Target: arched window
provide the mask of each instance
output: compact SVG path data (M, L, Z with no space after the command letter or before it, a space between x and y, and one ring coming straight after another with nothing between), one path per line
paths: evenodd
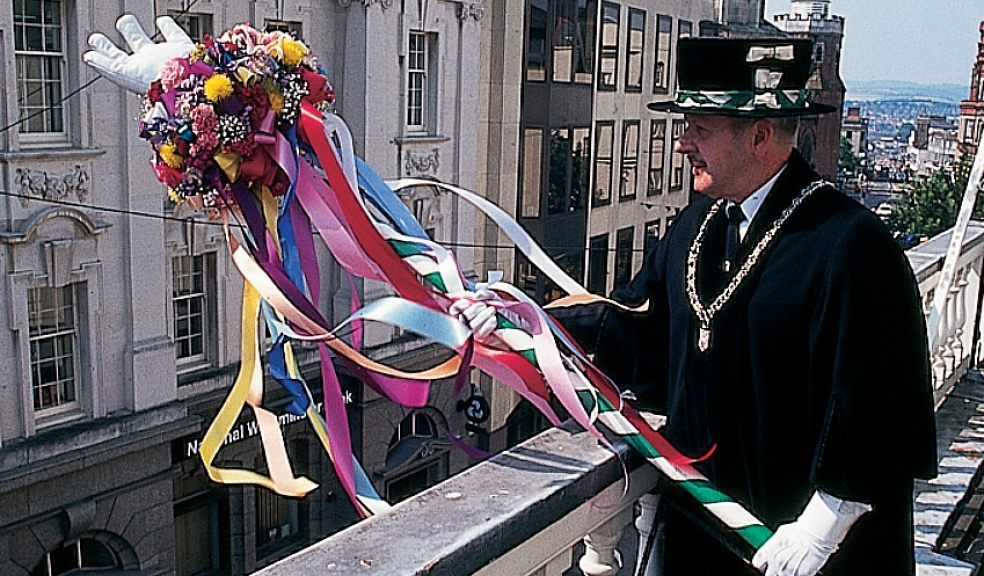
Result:
M41 560L31 572L31 576L58 576L76 574L81 574L88 570L122 568L118 559L111 549L101 542L92 538L82 538L74 542L67 543L56 549L46 553Z
M421 412L415 412L404 418L401 422L399 426L396 430L389 444L390 450L394 447L403 439L412 437L429 438L433 438L438 435L436 425L431 417Z

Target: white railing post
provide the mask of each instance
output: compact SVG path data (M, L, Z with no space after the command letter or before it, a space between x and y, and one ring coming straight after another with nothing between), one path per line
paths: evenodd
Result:
M638 551L635 566L637 567L633 574L637 573L651 538L655 536L652 532L654 527L656 512L660 497L656 494L646 494L640 498L638 502L640 509L639 515L635 518L635 524L639 537ZM655 567L656 564L651 551L647 561L646 570L641 576L656 576Z
M577 565L585 576L613 576L618 573L622 565L622 559L617 547L625 528L632 521L632 507L627 507L612 518L591 531L583 538L585 552Z

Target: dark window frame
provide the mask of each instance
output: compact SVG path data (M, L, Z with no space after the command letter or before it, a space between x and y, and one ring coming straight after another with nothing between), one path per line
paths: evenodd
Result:
M615 257L614 288L618 288L628 284L631 279L633 274L634 256L634 238L635 226L628 226L617 230L616 234Z
M654 51L653 94L668 94L670 90L670 81L672 58L672 38L673 18L662 14L656 14L654 37ZM664 23L667 28L664 30ZM661 59L661 55L666 57Z
M623 124L619 173L620 177L619 184L619 201L623 202L635 199L638 195L639 157L641 120L624 120ZM629 141L629 134L633 128L635 133L635 142L633 154L629 154L631 145ZM629 182L631 182L631 193L627 192ZM627 173L631 170L631 174Z
M650 120L650 135L648 161L647 184L647 196L655 196L663 194L666 187L664 182L665 178L666 143L666 119L661 117ZM656 152L657 141L659 145L658 155ZM653 162L658 159L658 164Z
M595 294L606 295L607 290L608 258L609 247L608 249L609 233L604 233L590 238L589 242L588 259L587 287L590 292Z
M602 2L601 42L598 61L598 77L597 90L602 91L615 91L618 87L618 77L621 25L620 26L621 5L610 2ZM605 32L610 9L614 9L614 44L606 44L606 37ZM610 62L612 66L611 79L606 79L603 73L606 62Z
M593 175L592 180L592 207L604 206L611 204L612 190L612 184L614 172L614 149L615 121L597 121L595 125L596 140L592 168ZM598 194L599 190L599 166L603 163L608 165L608 180L604 190L606 190L606 194L603 198ZM610 128L610 138L608 138L608 156L603 158L600 154L603 141L601 133L603 128Z
M644 68L645 61L644 57L645 49L647 14L645 10L629 7L628 11L625 66L625 92L630 93L641 93L643 88ZM640 44L634 53L633 42L633 32L641 32ZM638 69L633 79L633 60L637 61Z

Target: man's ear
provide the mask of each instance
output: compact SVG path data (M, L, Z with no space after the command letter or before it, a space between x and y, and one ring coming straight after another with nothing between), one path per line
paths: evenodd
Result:
M758 119L752 124L753 146L756 154L761 154L767 151L776 135L775 127L770 119Z

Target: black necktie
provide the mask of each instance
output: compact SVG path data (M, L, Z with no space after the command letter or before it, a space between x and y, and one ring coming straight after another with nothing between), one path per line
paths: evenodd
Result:
M745 219L745 215L738 205L731 205L726 208L727 219L728 219L726 234L724 272L730 272L735 262L740 242L739 229L741 222Z

